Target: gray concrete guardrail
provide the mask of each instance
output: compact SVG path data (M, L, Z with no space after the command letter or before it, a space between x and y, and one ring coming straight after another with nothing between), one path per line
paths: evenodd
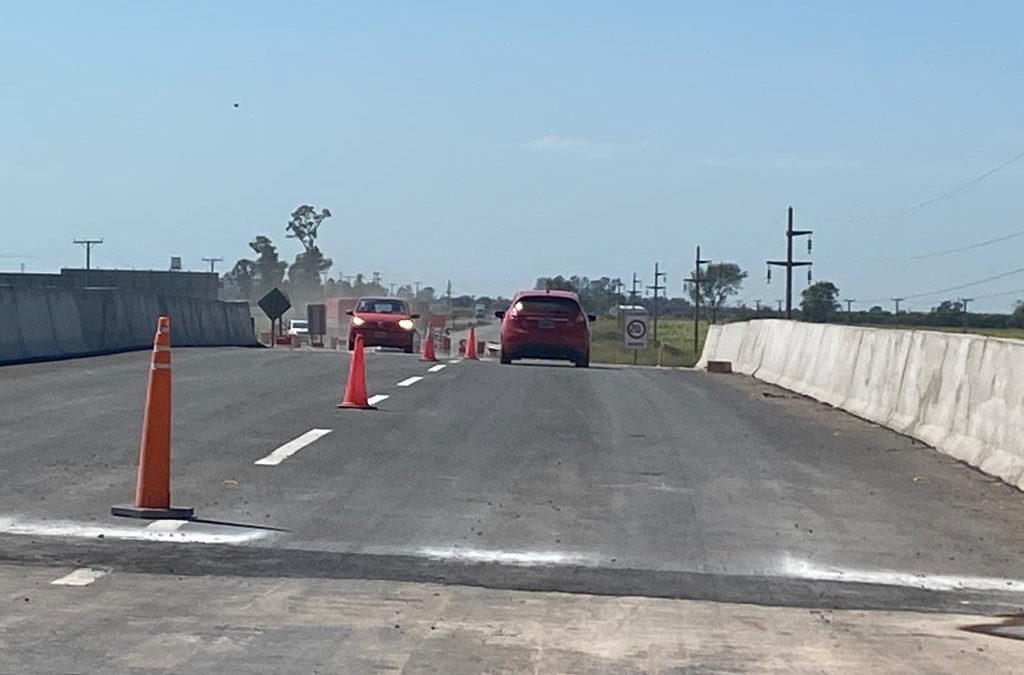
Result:
M816 399L925 442L935 448L1024 490L1024 341L934 331L881 329L795 322L770 319L711 326L698 367L706 367L708 361L731 361L734 370Z
M178 346L256 346L248 304L160 294L109 289L53 289L0 287L0 364L5 364L113 353L151 347L158 315L171 316L172 344Z

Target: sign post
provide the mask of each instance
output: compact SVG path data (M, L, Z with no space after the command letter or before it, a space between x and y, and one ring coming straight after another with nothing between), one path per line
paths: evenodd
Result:
M648 315L646 310L642 308L636 308L626 311L623 324L623 332L625 348L633 350L633 363L637 366L639 350L647 348L648 321Z
M278 327L281 328L279 319L291 306L290 302L286 296L278 289L274 288L259 300L258 304L271 321L271 347L277 343L278 331L274 331L274 323L278 320Z

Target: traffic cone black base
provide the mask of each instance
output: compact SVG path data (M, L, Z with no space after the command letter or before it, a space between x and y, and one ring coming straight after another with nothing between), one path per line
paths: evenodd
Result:
M130 505L116 505L111 507L111 514L116 516L150 520L164 519L189 520L193 518L194 512L193 508L187 507L149 508Z

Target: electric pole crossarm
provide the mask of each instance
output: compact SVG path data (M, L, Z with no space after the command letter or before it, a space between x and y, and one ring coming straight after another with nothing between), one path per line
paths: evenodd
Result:
M793 261L793 246L794 238L800 236L809 236L813 234L813 230L793 230L793 208L789 207L787 213L787 228L785 234L787 241L787 257L785 261L771 260L766 262L769 266L768 275L768 282L771 282L771 266L786 267L786 319L792 319L793 269L797 267L810 267L813 263L806 261ZM808 254L811 250L811 239L808 239ZM810 282L810 272L808 272L808 282Z

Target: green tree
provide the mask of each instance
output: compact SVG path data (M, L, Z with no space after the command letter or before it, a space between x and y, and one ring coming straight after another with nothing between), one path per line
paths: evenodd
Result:
M415 295L412 285L402 285L397 289L396 296L406 300L410 300L414 299Z
M691 302L696 302L698 291L700 295L700 301L711 309L711 322L716 323L718 310L723 306L729 297L738 293L749 273L742 270L737 263L713 263L707 265L701 273L702 281L697 289L698 284L690 284L689 294ZM690 276L695 279L695 271Z
M1024 301L1017 301L1008 323L1011 327L1018 328L1024 328Z
M436 299L436 291L434 287L430 286L425 286L420 289L415 298L418 301L433 303Z
M956 300L944 300L936 307L932 308L931 312L937 314L958 314L962 312L964 308L962 301Z
M254 291L257 278L257 267L255 262L249 259L241 259L236 262L234 266L225 276L225 280L226 284L234 289L234 297L250 301L254 300Z
M535 286L535 290L558 290L576 292L577 290L572 281L560 275L553 277L541 277L537 279Z
M326 208L318 212L311 206L303 204L293 212L286 227L287 237L298 239L305 249L298 254L289 271L289 278L293 291L304 296L315 297L322 292L321 274L327 272L333 264L331 259L325 257L317 245L318 232L322 222L333 215Z
M837 300L840 290L830 281L820 281L806 288L802 293L801 309L804 320L816 322L826 322L839 310L840 306Z
M285 276L289 264L280 260L277 250L270 239L264 235L258 235L249 245L252 250L257 253L258 258L254 261L257 293L260 297L274 288L280 286Z

